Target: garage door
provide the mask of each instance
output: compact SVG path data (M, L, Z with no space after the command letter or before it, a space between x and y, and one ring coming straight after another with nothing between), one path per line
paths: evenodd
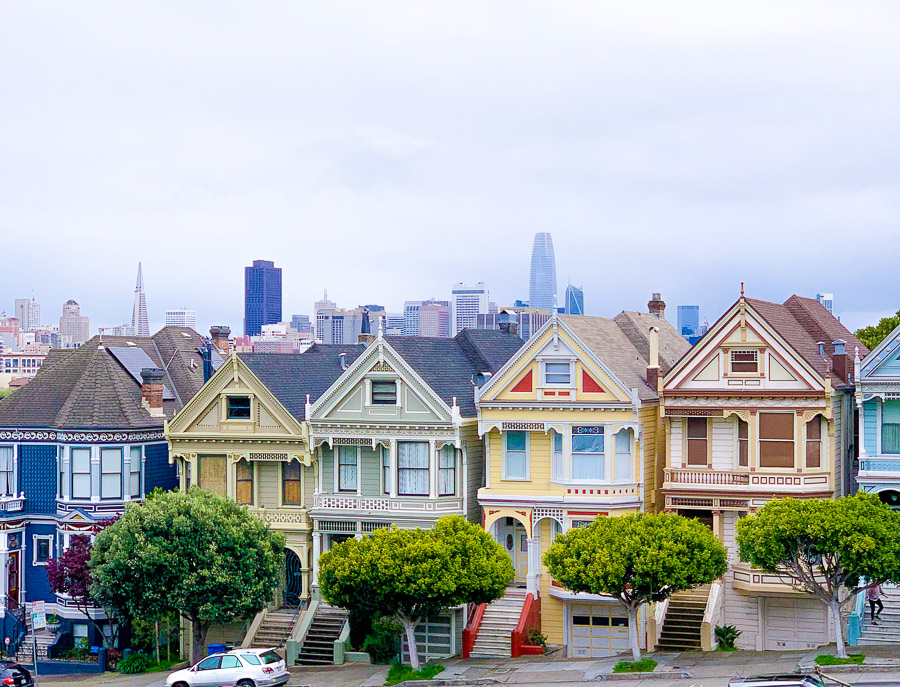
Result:
M828 623L827 610L824 605L813 599L792 599L769 597L764 599L765 650L788 650L811 649L828 643Z
M629 650L628 629L629 619L618 605L613 606L600 604L572 604L569 608L569 657L601 657L614 655Z

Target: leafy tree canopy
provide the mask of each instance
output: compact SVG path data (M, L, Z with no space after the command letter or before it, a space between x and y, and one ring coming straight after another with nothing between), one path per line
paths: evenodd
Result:
M643 603L664 600L674 593L708 583L724 575L726 568L726 551L710 529L698 521L671 514L636 513L615 517L599 517L588 527L574 529L557 537L544 557L544 561L555 580L570 591L611 595L630 612L629 632L634 660L640 659L637 629L637 610Z
M877 324L861 328L855 332L856 338L866 346L871 351L892 331L900 324L900 310L893 316L882 318Z
M187 492L156 492L140 504L129 504L121 518L97 536L91 561L94 578L92 593L99 599L117 608L130 617L157 618L173 608L193 624L193 658L199 658L208 628L212 622L233 622L258 613L271 598L282 573L284 557L284 535L270 530L267 525L240 505L195 487Z
M414 635L418 623L451 607L468 603L489 603L501 597L514 575L510 556L482 529L458 516L440 518L431 530L378 529L366 538L346 540L321 556L319 566L319 583L323 597L332 605L395 617L403 625L409 642L411 663L417 669L419 664Z

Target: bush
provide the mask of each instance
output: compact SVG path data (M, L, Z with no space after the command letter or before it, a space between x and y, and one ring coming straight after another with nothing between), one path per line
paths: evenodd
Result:
M735 643L737 639L743 632L739 630L733 625L726 625L724 626L716 626L714 631L718 644L718 649L725 651L732 651L736 649Z
M864 663L865 658L865 654L851 654L846 658L841 658L828 654L823 655L818 655L815 660L815 664L828 666L851 664L860 665Z
M405 666L398 662L394 662L389 670L385 684L385 687L389 687L408 680L429 680L444 670L443 666L439 664L428 664L418 671L413 670L410 666Z
M373 620L371 633L366 637L362 644L361 650L370 654L374 664L387 664L394 660L399 652L399 637L402 631L400 624L390 618L380 617Z
M152 659L140 652L135 652L130 654L127 658L120 660L118 664L118 672L125 674L135 674L145 672L151 668L155 663Z
M613 669L613 673L653 672L653 671L657 665L656 661L652 659L644 659L637 661L621 661L616 664Z
M547 637L540 632L539 630L535 629L531 629L528 633L526 639L528 645L537 646L546 646L547 642Z

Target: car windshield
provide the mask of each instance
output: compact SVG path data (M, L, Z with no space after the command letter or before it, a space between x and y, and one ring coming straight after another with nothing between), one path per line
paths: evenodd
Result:
M260 665L260 660L258 656L253 654L242 654L241 657L243 660L252 665Z
M266 665L276 663L282 660L280 656L274 651L270 650L260 654L260 659L262 663Z

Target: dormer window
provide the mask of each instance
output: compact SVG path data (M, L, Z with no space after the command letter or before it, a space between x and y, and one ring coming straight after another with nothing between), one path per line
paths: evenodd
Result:
M759 352L754 349L736 349L731 351L730 356L732 373L759 373Z
M251 398L248 396L228 396L226 403L226 419L251 419Z
M566 362L545 362L545 383L549 385L560 385L569 386L571 382L571 373L570 364L567 360Z
M373 381L371 386L372 400L372 405L396 405L397 399L397 385L395 381Z

